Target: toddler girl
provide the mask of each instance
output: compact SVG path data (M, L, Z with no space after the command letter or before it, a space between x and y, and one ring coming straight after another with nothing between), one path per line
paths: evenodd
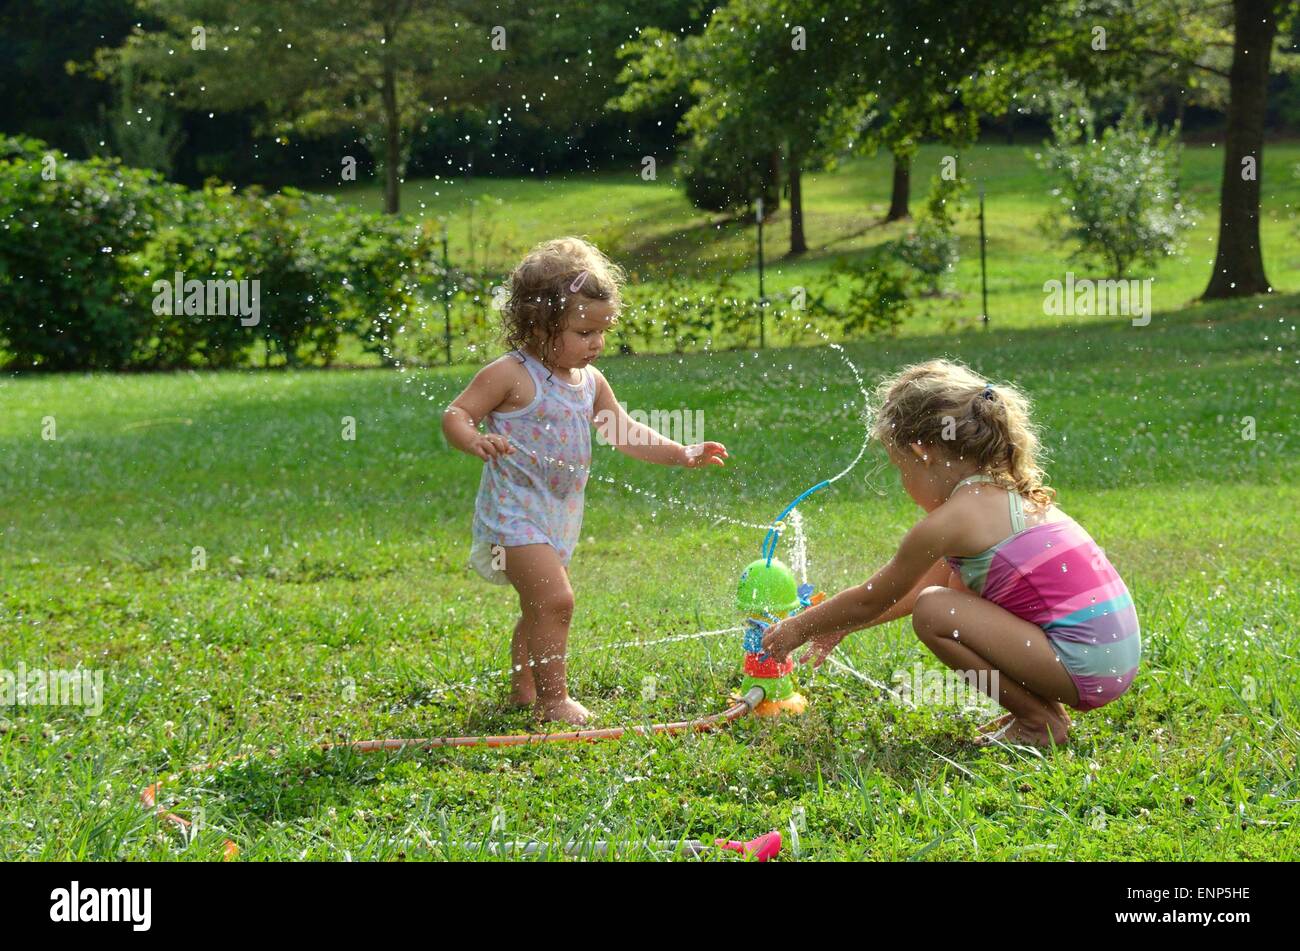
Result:
M1141 651L1138 619L1128 589L1102 551L1084 529L1057 507L1035 460L1039 442L1028 416L1028 401L1012 386L988 384L963 365L941 360L910 366L880 386L881 407L874 428L910 495L928 514L905 535L892 559L867 581L772 627L762 644L780 662L799 644L813 642L801 659L818 666L847 633L909 615L918 638L946 665L985 685L1010 713L981 728L981 746L997 739L1041 746L1066 742L1071 721L1062 703L1081 711L1100 707L1126 692L1136 674ZM997 671L997 677L978 678L978 671Z
M686 447L629 418L601 373L592 364L604 349L604 335L620 309L623 272L589 242L568 236L539 245L514 269L503 314L509 352L482 369L443 414L443 431L451 445L484 461L473 521L472 566L489 581L512 584L519 596L520 612L512 643L512 703L533 706L542 719L582 724L589 712L567 693L566 641L575 603L567 569L580 533L591 458L591 425L598 421L603 439L629 456L653 463L691 467L722 465L727 453L722 443L708 442Z

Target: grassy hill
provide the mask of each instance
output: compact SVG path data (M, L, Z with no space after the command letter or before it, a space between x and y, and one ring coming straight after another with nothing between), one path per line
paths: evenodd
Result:
M657 181L641 181L638 168L623 172L527 179L414 180L405 184L402 195L404 212L448 217L450 252L454 262L486 262L507 273L520 254L538 241L569 233L587 236L642 281L666 272L697 274L742 270L741 283L757 298L753 223L699 212L685 199L670 170L662 170ZM998 327L1042 327L1081 319L1044 315L1042 284L1072 268L1077 276L1107 277L1064 262L1067 251L1044 240L1036 226L1053 201L1051 179L1032 159L1037 146L989 143L958 153L960 174L973 184L960 228L962 258L953 279L957 299L924 300L903 332L923 334L970 325L981 312L976 189L985 187L990 316ZM889 201L891 159L886 154L849 161L833 171L804 177L805 226L810 252L795 260L786 259L789 247L788 205L784 204L765 234L768 294L805 283L824 273L836 256L850 256L903 233L907 224L880 225ZM1155 277L1153 311L1181 310L1204 291L1216 251L1222 150L1208 145L1188 145L1184 151L1182 187L1186 201L1202 215L1182 254L1133 277ZM1262 236L1267 274L1281 293L1300 290L1300 143L1270 142L1262 168ZM921 209L932 177L951 149L934 145L922 147L913 167L913 212ZM378 189L364 185L338 190L337 195L377 211L382 207Z

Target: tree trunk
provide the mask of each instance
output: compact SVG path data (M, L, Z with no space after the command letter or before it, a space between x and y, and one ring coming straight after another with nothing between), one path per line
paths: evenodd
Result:
M885 220L889 222L910 218L909 204L910 194L910 170L911 158L901 157L895 152L894 159L891 204Z
M806 254L807 246L804 233L801 191L801 170L798 156L791 154L789 168L790 204L790 223L791 227L790 246L790 256Z
M1276 0L1234 0L1234 48L1229 83L1229 101L1220 202L1220 222L1217 253L1213 272L1202 299L1218 299L1259 294L1271 290L1263 268L1259 228L1260 178L1263 162L1264 126L1270 58L1276 30ZM1243 158L1254 157L1254 175L1244 176Z
M384 197L384 207L387 214L397 214L400 206L399 178L401 154L400 129L394 67L386 63L383 70L382 89L382 100L385 124Z

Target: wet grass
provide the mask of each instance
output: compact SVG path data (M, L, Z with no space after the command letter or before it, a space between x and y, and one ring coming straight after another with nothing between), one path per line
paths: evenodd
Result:
M716 734L586 745L360 756L316 744L347 739L533 730L529 715L506 709L503 678L514 611L512 592L482 583L465 565L479 463L444 446L437 412L474 371L60 376L0 381L0 667L85 667L104 673L104 710L19 705L0 712L0 841L6 858L215 860L230 837L246 859L410 859L485 856L487 839L745 838L805 817L791 856L824 859L1283 859L1300 846L1297 528L1300 465L1296 333L1300 296L1158 314L1147 328L1102 319L1074 326L966 331L851 344L847 353L869 380L905 362L946 354L967 360L992 379L1018 381L1036 400L1063 506L1099 540L1130 584L1143 626L1145 657L1136 685L1113 705L1079 716L1072 746L1052 753L970 747L975 715L952 707L903 705L840 669L801 679L811 710L797 721L741 721ZM571 571L578 601L572 639L571 686L603 725L672 719L721 709L741 677L738 636L663 639L732 626L735 579L760 546L763 524L803 489L845 467L861 445L860 398L845 363L828 347L683 356L608 357L601 366L630 408L703 410L706 436L727 442L734 462L710 473L653 468L598 448L583 534ZM813 580L831 592L870 574L917 515L874 448L850 474L805 506ZM940 669L902 622L848 639L843 661L876 682L919 664ZM166 803L204 823L192 842L159 827L138 802L140 786L177 769L251 753L242 764L186 776L163 790ZM341 438L344 416L356 418L356 441ZM649 857L646 848L629 844L619 857ZM656 677L654 700L642 699L646 676ZM57 439L41 438L52 416Z

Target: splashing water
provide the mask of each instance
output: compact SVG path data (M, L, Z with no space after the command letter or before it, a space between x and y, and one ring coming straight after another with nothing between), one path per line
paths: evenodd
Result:
M674 496L662 496L608 476L588 472L590 478L641 496L657 504L667 504L713 521L714 525L724 523L752 529L780 531L781 520L767 525L748 522ZM862 400L863 438L856 455L843 469L825 481L826 485L835 483L853 471L865 456L870 442L870 433L865 423L870 404L870 398L859 370L841 345L833 341L824 331L808 323L805 328L816 333L848 366ZM802 583L808 583L808 555L807 536L802 514L795 506L788 515L792 533L792 567ZM571 656L593 650L622 650L737 633L744 628L732 627L723 629L676 635L650 641L636 641L598 645L569 652ZM515 665L505 670L485 673L458 684L441 685L431 689L432 696L462 689L471 689L522 670L524 665ZM430 391L430 380L418 380L421 396L430 401L443 394ZM408 383L417 382L410 374L410 368L389 355ZM527 666L532 667L560 659L566 655L556 655L530 661ZM538 457L543 461L577 469L572 463L547 457ZM877 467L868 476L868 482L881 468Z
M826 481L833 484L853 470L865 455L870 441L870 433L865 424L866 417L870 404L870 398L858 369L840 345L830 340L824 332L807 323L806 327L813 329L826 340L829 346L840 355L851 371L863 400L863 408L862 417L864 421L864 427L863 440L857 454L851 462L840 472Z
M803 516L796 507L789 515L793 537L791 548L791 568L798 575L800 582L804 584L808 583L808 562L807 539L805 534Z
M651 647L660 645L714 637L742 632L742 625L720 629L672 635L649 640L636 640L596 644L563 653L559 653L531 660L526 664L517 664L507 668L476 675L464 681L430 687L425 694L429 697L435 697L456 691L467 690L480 686L487 686L492 682L522 670L548 664L553 661L596 651L609 651Z

